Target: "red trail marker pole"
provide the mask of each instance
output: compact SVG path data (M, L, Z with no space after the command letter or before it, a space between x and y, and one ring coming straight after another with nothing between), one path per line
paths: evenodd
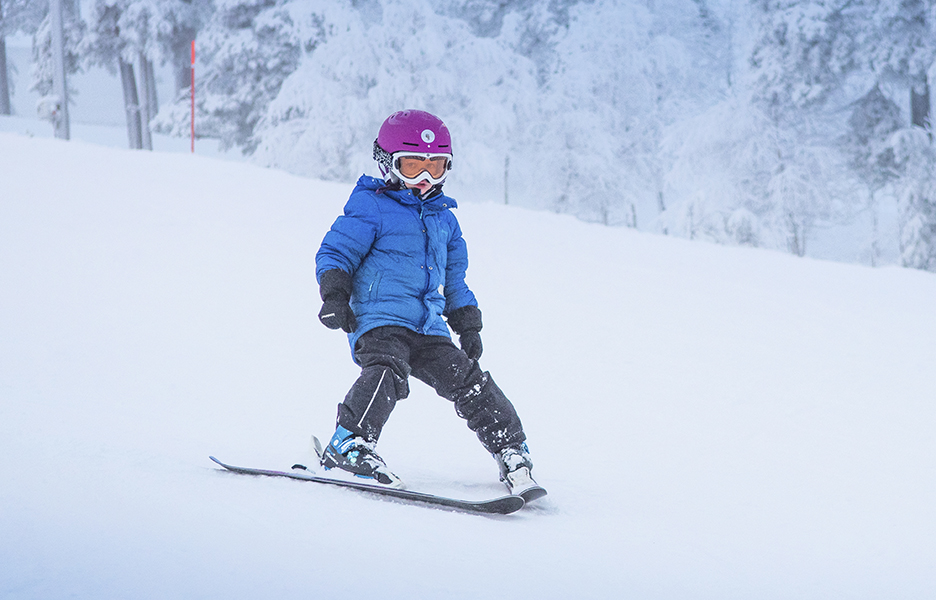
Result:
M192 39L191 46L191 152L194 153L195 149L195 41Z

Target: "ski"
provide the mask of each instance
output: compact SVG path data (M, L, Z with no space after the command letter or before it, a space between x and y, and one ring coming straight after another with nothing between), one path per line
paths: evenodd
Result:
M318 476L313 474L301 465L296 465L292 471L281 471L234 466L224 463L213 456L208 456L211 460L228 471L247 475L290 478L296 480L327 484L409 502L447 508L465 512L504 515L514 513L523 507L525 502L521 496L511 495L489 500L474 501L452 498L419 492L387 487L380 487L373 485Z

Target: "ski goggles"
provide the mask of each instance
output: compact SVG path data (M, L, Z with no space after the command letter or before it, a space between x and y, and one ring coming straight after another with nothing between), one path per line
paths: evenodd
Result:
M434 185L440 183L445 177L447 172L451 167L452 155L447 153L413 153L399 152L393 154L392 171L405 183L415 184L425 179Z

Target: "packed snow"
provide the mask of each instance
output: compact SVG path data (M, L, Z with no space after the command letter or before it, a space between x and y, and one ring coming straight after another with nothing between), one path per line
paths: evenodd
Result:
M550 494L509 517L485 517L409 505L309 483L240 476L220 471L207 456L246 466L281 468L309 459L309 436L331 434L336 407L357 375L343 335L319 325L313 253L350 192L349 186L184 153L144 153L0 132L0 598L478 598L482 597L692 599L915 599L929 597L936 586L936 452L933 366L936 362L936 275L921 271L838 264L748 248L727 247L584 223L568 217L494 204L463 194L457 212L472 256L468 276L485 316L483 365L511 398L525 423L538 478ZM476 499L502 495L495 464L445 400L415 381L411 397L399 404L379 443L379 452L412 489Z

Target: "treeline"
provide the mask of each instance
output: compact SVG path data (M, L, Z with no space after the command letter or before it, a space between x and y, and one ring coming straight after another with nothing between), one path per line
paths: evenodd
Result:
M781 249L802 256L832 242L849 246L837 257L872 264L893 262L936 272L936 158L931 135L930 87L936 55L936 0L549 0L163 0L90 0L80 9L68 3L66 33L69 70L101 65L120 75L124 85L131 144L135 128L189 135L188 43L198 39L200 84L196 112L197 133L241 149L259 163L325 179L350 180L371 169L370 142L384 116L402 107L419 107L439 114L456 133L456 166L449 185L494 200L577 215L583 219L721 243ZM43 2L3 1L2 33L25 31L35 36L35 87L47 89ZM177 97L161 103L150 95L153 63L173 65Z

